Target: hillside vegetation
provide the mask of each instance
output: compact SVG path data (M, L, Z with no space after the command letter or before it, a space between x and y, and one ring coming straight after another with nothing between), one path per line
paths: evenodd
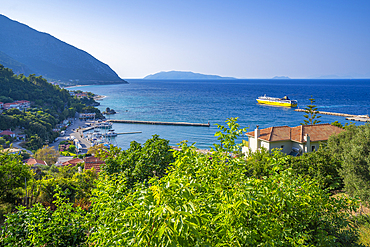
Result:
M24 129L24 133L27 134L27 142L26 146L28 149L35 150L42 147L45 141L52 141L60 134L52 131L57 123L69 117L74 117L76 112L96 112L101 115L98 109L82 104L80 99L70 96L68 91L50 83L40 76L31 75L27 77L22 74L16 75L9 69L0 64L0 102L6 103L18 100L26 100L31 102L31 109L23 110L14 109L4 110L0 117L0 130L20 128Z

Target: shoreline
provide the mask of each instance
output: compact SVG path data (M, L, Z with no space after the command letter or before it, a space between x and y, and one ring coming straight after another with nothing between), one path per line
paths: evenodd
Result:
M103 95L99 95L95 94L96 95L92 98L95 100L101 100L107 97L108 96ZM79 87L84 86L90 86L88 85L73 85L75 86L64 87L64 89L68 89L67 90L71 88Z
M108 96L102 95L97 95L92 98L95 100L102 100Z
M87 86L91 86L89 85L72 85L74 86L62 87L65 89L77 87Z

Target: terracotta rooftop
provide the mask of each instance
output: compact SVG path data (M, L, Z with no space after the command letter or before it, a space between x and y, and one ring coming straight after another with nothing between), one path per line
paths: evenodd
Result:
M91 169L94 167L97 173L101 172L100 171L100 165L105 163L105 162L94 156L89 156L91 157L88 157L84 159L85 163L84 169L86 170Z
M41 165L39 164L43 165L47 165L48 164L44 161L35 159L36 158L28 158L30 159L23 160L23 163L30 165Z
M5 135L10 135L8 136L12 135L15 135L15 133L9 130L5 130L1 132L0 131L0 135L4 136Z
M304 137L307 133L310 137L310 142L320 141L324 141L328 139L331 135L338 134L345 130L334 125L328 124L318 124L316 125L301 125L296 127L282 126L275 127L271 127L264 129L260 129L260 134L258 138L269 142L290 140L301 143L305 143ZM246 133L247 136L254 137L254 131Z
M70 165L71 166L75 166L79 163L84 163L84 160L77 158L73 159L72 159L62 163L62 166Z

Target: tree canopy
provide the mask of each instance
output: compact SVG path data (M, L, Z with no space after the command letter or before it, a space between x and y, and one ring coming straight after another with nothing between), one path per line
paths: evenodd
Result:
M58 157L60 156L57 150L56 151L53 147L45 146L43 148L38 150L35 154L35 158L38 159L45 161L49 166L53 165L58 161Z

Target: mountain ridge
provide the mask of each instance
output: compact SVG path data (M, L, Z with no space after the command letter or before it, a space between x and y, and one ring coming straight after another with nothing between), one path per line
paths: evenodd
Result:
M161 79L163 80L170 79L174 80L179 79L177 80L184 79L191 79L212 80L217 79L222 80L235 79L237 78L229 77L223 77L216 75L209 75L187 71L162 71L157 73L148 75L143 78L143 79L147 79L151 80L156 79Z
M100 61L85 51L58 39L47 33L40 32L24 24L20 23L0 14L0 31L1 35L0 44L0 51L7 56L8 60L12 60L13 64L6 64L6 66L17 71L17 66L14 66L15 61L20 64L24 65L28 68L27 73L34 73L50 80L52 80L70 83L74 81L79 84L99 84L122 83L128 83L122 79L106 64Z

